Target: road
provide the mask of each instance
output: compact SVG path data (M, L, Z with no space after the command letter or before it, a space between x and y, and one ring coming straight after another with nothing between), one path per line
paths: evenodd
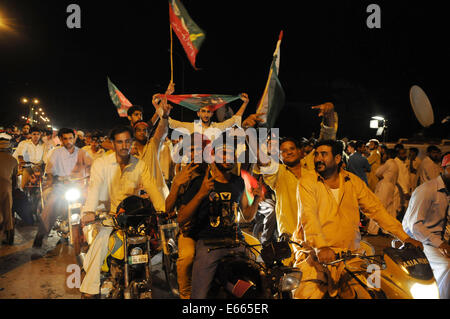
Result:
M0 250L0 299L78 299L82 296L77 288L69 288L66 282L71 273L67 271L67 267L76 263L72 247L64 242L59 242L59 237L53 233L44 243L43 248L46 252L42 258L32 260L31 256L35 251L32 247L33 240L37 230L37 226L18 226L16 230L14 246L1 245ZM153 296L157 299L163 299L174 298L169 292L161 266L161 253L152 258L152 269L154 284ZM383 248L390 246L390 239L381 236L363 238L373 245L377 253L381 253Z
M43 251L46 251L42 258L32 260L31 255L37 251L31 247L37 230L36 226L19 227L16 228L14 246L1 245L0 250L0 299L81 299L81 294L77 288L69 288L66 282L72 272L67 272L67 268L76 263L72 247L65 242L60 243L59 238L54 232L50 233L50 237L43 243ZM162 299L174 298L169 292L161 265L161 253L152 258L153 290L153 294L154 298Z

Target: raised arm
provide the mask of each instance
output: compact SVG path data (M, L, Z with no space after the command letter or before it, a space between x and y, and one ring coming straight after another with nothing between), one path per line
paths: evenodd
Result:
M318 140L328 140L330 139L335 141L336 137L338 122L338 116L334 109L334 105L329 102L323 104L311 107L314 109L319 109L320 111L318 116L323 118L321 125L320 135Z

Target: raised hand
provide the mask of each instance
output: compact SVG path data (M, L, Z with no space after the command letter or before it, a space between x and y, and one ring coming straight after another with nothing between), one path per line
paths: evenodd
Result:
M191 180L193 172L196 170L199 165L192 162L187 165L183 167L181 171L177 174L176 174L172 183L178 186L181 186L185 184Z
M208 166L208 168L206 171L206 173L199 191L199 195L202 197L204 197L208 196L210 192L214 189L214 178L212 175L210 179L209 176L209 174L211 170L210 166Z
M247 93L241 93L240 96L241 100L245 103L249 103L249 99Z
M255 188L251 188L251 191L252 193L255 197L255 202L258 204L265 199L264 193L263 190L262 182L260 181L258 181L258 187Z
M170 82L167 89L165 93L166 95L170 95L174 93L175 89L175 84L174 82Z
M267 113L255 113L253 114L252 114L245 119L242 124L242 127L253 127L258 123L265 121L259 117L263 116Z
M155 109L159 109L161 101L161 94L157 93L152 96L152 103L155 108Z
M318 115L320 117L325 115L326 114L334 111L334 105L330 102L329 102L315 106L312 106L312 109L319 109L320 111Z

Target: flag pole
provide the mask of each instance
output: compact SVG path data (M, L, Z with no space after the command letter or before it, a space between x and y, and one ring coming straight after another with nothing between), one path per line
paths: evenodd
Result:
M173 35L172 26L170 23L170 55L171 73L171 78L170 83L173 83Z

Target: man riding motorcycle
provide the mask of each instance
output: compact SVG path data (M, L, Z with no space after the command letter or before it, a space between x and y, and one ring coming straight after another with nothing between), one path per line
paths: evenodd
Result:
M306 255L300 250L296 252L296 261L294 266L299 268L303 273L302 283L295 292L295 298L304 299L310 298L315 299L324 297L328 289L327 285L321 285L318 281L326 281L327 274L320 264L331 262L335 260L336 253L349 250L354 252L360 250L359 213L359 208L370 218L374 219L384 230L391 233L402 241L424 249L421 243L411 238L404 232L400 223L385 210L381 203L362 180L353 174L340 169L343 149L342 144L331 140L318 143L314 152L315 173L301 180L298 188L299 204L299 226L293 237L294 241L302 242L313 250L312 254ZM330 268L331 276L336 283L342 275L343 268ZM351 296L350 292L347 296Z
M63 128L58 131L58 136L61 141L62 146L54 150L48 161L45 171L46 179L45 189L42 195L45 201L44 207L39 219L39 228L33 244L33 248L41 248L43 240L49 233L57 217L58 209L60 209L60 200L65 192L66 188L64 182L74 178L81 180L88 177L90 168L92 163L92 159L84 150L80 149L74 145L75 139L75 134L73 130L68 128ZM33 256L38 258L39 254Z
M131 155L130 154L133 137L133 132L131 128L126 126L120 126L112 130L110 140L113 142L114 152L96 160L91 170L91 176L88 191L88 196L83 210L82 223L85 224L95 220L95 212L101 199L110 203L110 211L115 212L120 202L129 196L134 195L139 195L139 191L142 186L149 196L152 203L156 211L165 211L165 201L162 193L158 191L156 181L149 168L143 161ZM101 267L108 252L108 243L109 237L113 229L109 227L102 226L90 247L86 255L83 265L86 275L80 288L83 298L92 298L98 296L100 288L100 275Z

